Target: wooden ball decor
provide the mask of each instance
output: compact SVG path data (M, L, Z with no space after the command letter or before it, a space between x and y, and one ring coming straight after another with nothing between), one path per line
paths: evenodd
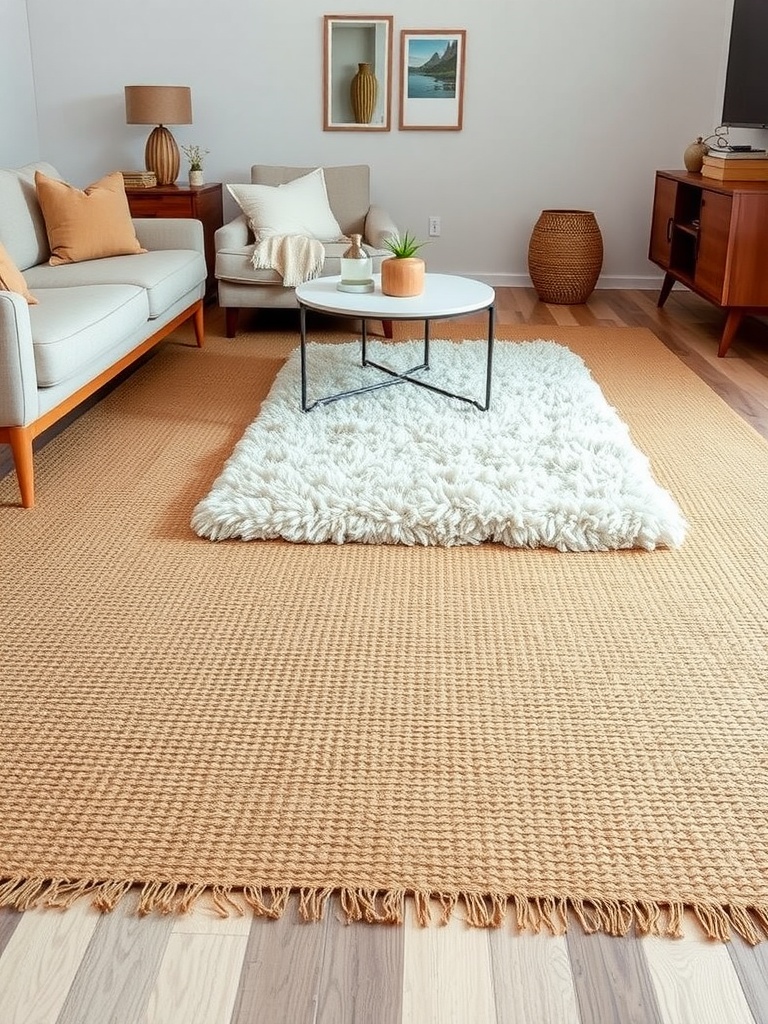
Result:
M529 273L534 287L541 301L557 304L579 304L585 302L594 289L602 267L603 255L603 239L593 212L578 210L552 210L543 210L535 225L529 242L528 261Z

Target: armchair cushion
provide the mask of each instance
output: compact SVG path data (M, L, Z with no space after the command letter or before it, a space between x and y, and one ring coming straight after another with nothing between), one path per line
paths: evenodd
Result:
M330 208L322 167L317 169L290 182L275 186L256 184L228 184L227 189L245 214L257 243L276 235L302 235L324 242L336 241L344 235Z
M222 247L218 249L216 257L216 275L218 279L244 284L266 284L282 286L284 281L276 269L255 269L253 263L254 244L240 246ZM350 245L346 239L343 243L324 243L325 258L320 276L332 276L340 273L340 259ZM383 256L391 254L385 250L378 253L372 253L375 269Z

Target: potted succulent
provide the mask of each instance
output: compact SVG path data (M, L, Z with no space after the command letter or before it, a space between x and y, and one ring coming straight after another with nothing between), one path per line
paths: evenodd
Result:
M204 156L208 154L210 150L204 149L198 145L186 145L181 147L189 162L189 184L192 186L199 186L204 184L203 169Z
M383 294L398 297L407 297L421 294L424 288L425 263L423 259L415 254L427 243L416 239L406 230L405 232L385 239L382 244L393 254L381 262L381 285Z

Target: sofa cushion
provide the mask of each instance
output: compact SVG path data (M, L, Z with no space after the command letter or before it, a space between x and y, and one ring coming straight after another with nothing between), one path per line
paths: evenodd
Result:
M120 171L109 174L82 190L37 171L35 175L37 194L44 218L51 254L49 261L52 266L63 264L126 254L135 254L144 252L136 237L125 192L124 180Z
M216 279L245 284L283 284L281 276L275 270L257 270L253 268L251 260L253 254L254 244L240 247L235 246L219 249L216 254L215 275ZM347 241L339 243L324 243L325 259L320 276L333 276L341 274L340 259L349 246ZM373 271L378 273L382 259L392 254L387 250L378 250L366 245L366 251L371 255L373 262Z
M37 306L30 307L30 321L38 386L45 387L56 385L81 372L83 368L121 341L146 325L148 310L146 292L139 287L130 285L102 285L97 286L39 289Z
M11 258L4 246L0 242L0 289L15 292L23 296L29 304L36 304L37 300L30 292L24 277Z
M147 290L149 316L155 319L182 296L196 287L207 276L203 254L193 250L154 250L135 256L119 256L52 267L45 263L27 270L26 278L30 287L35 290L45 287L65 288L93 284L105 285L130 284Z
M290 182L276 186L252 184L228 184L227 189L245 214L257 242L269 236L299 234L325 242L334 241L344 237L343 233L330 208L322 167Z
M44 219L37 199L34 176L37 169L52 178L59 178L58 172L50 164L38 162L15 169L0 169L0 240L5 246L14 262L21 271L48 259L50 254Z

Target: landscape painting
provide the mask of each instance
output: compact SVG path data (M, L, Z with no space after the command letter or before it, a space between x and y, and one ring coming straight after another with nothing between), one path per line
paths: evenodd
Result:
M401 30L400 129L460 130L463 123L463 107L466 30L424 30Z

